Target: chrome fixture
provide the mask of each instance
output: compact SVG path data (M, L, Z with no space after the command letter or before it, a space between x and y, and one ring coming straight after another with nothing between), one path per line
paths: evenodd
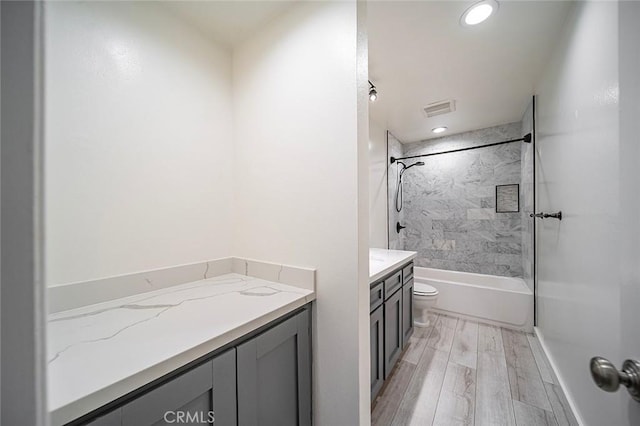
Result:
M560 220L562 220L562 213L560 210L559 212L553 213L542 213L544 212L536 213L531 213L529 216L533 218L541 218L543 219L548 218L552 218Z
M369 100L373 102L377 100L377 96L378 97L376 88L370 80L368 80L370 86L369 95Z
M593 357L590 362L590 369L592 377L597 386L601 389L608 392L614 392L618 390L621 384L626 387L629 393L635 401L640 402L640 361L627 359L623 364L622 371L618 371L614 365L608 360L602 357Z

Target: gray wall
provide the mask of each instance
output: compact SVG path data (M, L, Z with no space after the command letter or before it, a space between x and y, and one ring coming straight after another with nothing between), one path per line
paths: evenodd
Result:
M522 213L495 213L495 186L503 184L521 184L521 148L524 143L513 143L493 147L423 158L426 166L413 168L404 174L404 207L399 220L408 227L402 233L403 239L390 239L390 247L394 249L394 243L407 250L417 251L416 265L451 270L506 276L523 277L522 244ZM438 152L522 137L521 123L517 122L450 136L402 145L404 156ZM395 211L393 201L395 194L395 178L398 166L393 165L389 172L390 226L394 226ZM390 155L396 149L395 142L390 141ZM395 235L395 230L390 228L390 236Z

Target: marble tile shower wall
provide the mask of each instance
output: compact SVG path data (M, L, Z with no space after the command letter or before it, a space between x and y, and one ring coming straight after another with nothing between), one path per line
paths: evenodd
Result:
M404 174L404 207L401 221L407 228L401 232L403 239L399 241L404 249L419 252L415 262L417 266L504 276L523 277L522 244L522 213L495 213L495 185L521 183L521 143L512 143L499 146L423 158L425 166L413 168ZM426 141L403 144L403 156L408 156L461 148L522 137L522 124L517 122ZM396 170L392 167L390 177L395 176Z
M533 223L534 219L529 217L529 214L533 213L534 208L533 185L533 144L522 144L521 161L521 166L522 172L520 190L521 219L522 223L522 260L523 278L528 286L533 291L534 286L533 279L534 264L533 241ZM530 103L522 119L522 134L533 133L533 105Z
M399 235L396 231L396 222L404 223L404 210L398 213L395 207L395 199L398 176L398 169L397 164L391 164L388 162L387 174L388 178L388 208L389 214L388 233L389 249L404 250L404 234L402 231ZM394 157L398 158L403 156L403 149L402 145L389 131L387 134L388 157Z

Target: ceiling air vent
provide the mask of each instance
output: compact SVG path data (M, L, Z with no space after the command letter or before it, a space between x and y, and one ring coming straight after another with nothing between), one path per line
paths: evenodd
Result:
M455 111L455 100L447 100L445 101L440 101L429 104L425 107L424 106L424 111L428 118L434 117L440 115L449 113Z

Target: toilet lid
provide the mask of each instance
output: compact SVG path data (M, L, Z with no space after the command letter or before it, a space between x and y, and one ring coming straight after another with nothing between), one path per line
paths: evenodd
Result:
M438 294L438 290L430 285L422 283L415 283L414 286L414 294L421 295L433 295Z

